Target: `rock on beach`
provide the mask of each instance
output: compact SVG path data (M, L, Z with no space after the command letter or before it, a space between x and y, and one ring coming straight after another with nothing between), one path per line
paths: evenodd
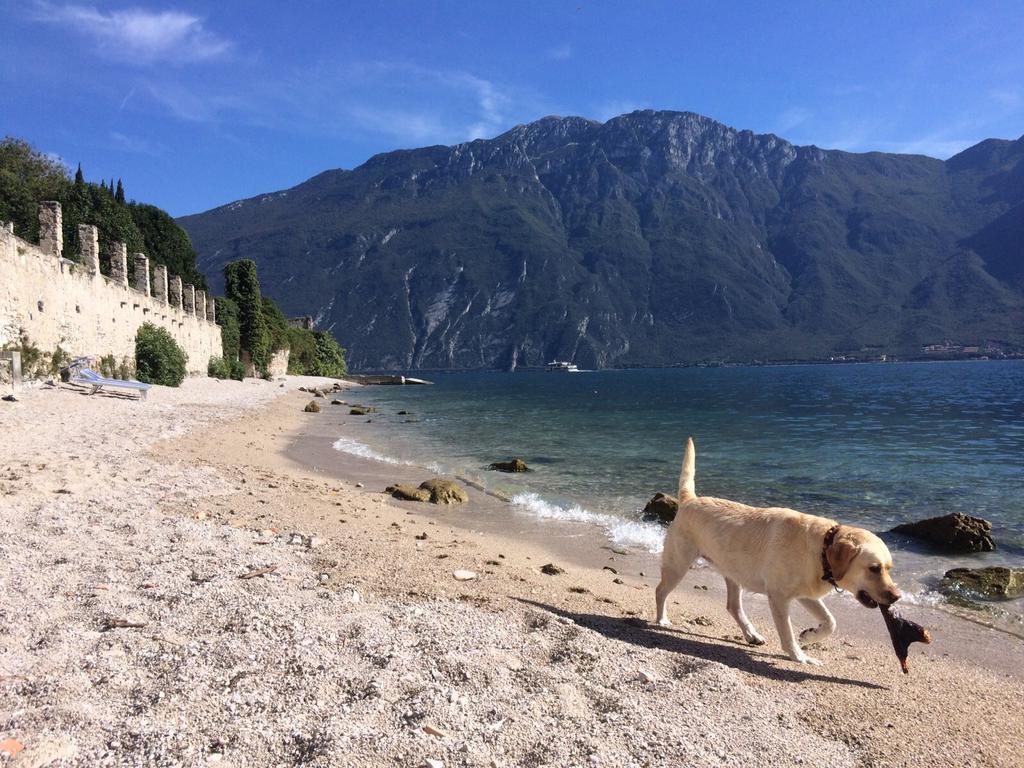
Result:
M384 490L395 498L404 500L442 504L464 503L469 500L468 494L462 487L453 481L440 478L434 478L422 482L418 488L402 484L396 484L389 486Z
M892 532L901 533L927 542L946 551L954 553L965 553L994 551L996 546L991 534L992 524L987 520L958 513L950 514L899 525L893 528Z

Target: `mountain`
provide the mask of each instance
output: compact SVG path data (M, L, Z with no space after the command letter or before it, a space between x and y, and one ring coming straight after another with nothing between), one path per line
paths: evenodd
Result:
M354 170L328 170L291 189L244 200L180 219L216 291L224 262L243 257L257 261L262 284L287 314L316 309L317 320L341 340L353 369L503 368L568 358L582 367L662 365L711 359L730 360L820 358L868 349L876 353L919 354L922 345L948 339L968 345L998 339L1007 349L1024 350L1024 139L984 141L945 162L922 156L832 151L734 129L693 113L639 111L601 123L577 117L548 117L487 140L379 154Z

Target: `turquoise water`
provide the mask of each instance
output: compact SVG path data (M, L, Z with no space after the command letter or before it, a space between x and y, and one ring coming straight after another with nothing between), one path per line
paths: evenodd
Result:
M697 445L697 492L762 505L784 505L883 532L901 522L958 511L992 520L999 553L950 558L933 554L897 537L886 537L906 578L926 593L945 569L955 565L1024 564L1024 362L1015 362L897 364L607 371L562 374L541 372L437 374L432 387L377 387L364 389L358 397L381 407L380 421L394 421L395 427L374 432L372 450L396 460L437 467L474 480L515 499L512 513L569 518L601 524L617 542L658 550L662 534L658 527L640 522L639 510L656 490L674 493L685 439L693 434ZM484 471L489 462L514 456L522 457L535 471L513 476ZM338 449L362 452L362 446L344 437ZM395 412L409 409L418 421L408 423Z

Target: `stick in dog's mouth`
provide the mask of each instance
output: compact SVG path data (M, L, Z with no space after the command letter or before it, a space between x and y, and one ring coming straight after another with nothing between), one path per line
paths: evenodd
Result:
M869 596L865 590L860 590L855 595L857 600L864 606L871 609L879 608L879 604Z

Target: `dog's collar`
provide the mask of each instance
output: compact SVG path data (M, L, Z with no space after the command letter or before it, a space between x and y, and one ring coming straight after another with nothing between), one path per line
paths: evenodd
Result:
M825 534L821 556L823 572L822 580L828 582L838 591L839 588L834 578L831 566L828 559L827 552L833 543L840 526L839 524L835 524Z

